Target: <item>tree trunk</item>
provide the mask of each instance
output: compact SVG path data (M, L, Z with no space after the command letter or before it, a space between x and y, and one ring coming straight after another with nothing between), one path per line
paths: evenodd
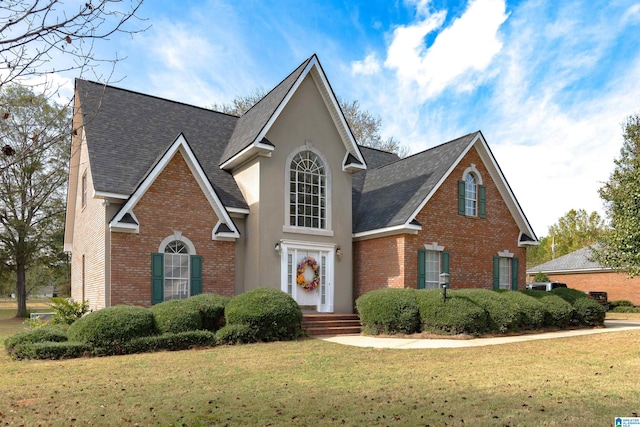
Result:
M16 265L16 293L18 308L16 317L25 318L27 315L27 310L26 275L26 270L24 265Z

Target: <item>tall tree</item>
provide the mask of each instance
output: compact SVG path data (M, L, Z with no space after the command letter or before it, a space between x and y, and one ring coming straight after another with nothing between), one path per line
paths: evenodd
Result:
M94 50L96 40L106 39L115 32L137 32L126 28L125 24L133 18L137 18L136 13L144 0L94 0L66 3L59 0L7 0L0 2L0 87L24 77L39 77L58 72L91 68L104 61L113 62L119 59L97 57ZM54 61L62 57L69 57L64 61Z
M553 225L548 228L548 236L541 238L538 246L529 248L527 252L527 259L528 267L532 267L548 261L556 257L562 256L587 246L594 245L606 230L606 226L604 221L599 214L595 211L589 214L583 209L571 209Z
M27 272L34 265L58 266L63 259L61 232L64 216L66 182L69 153L68 147L70 116L68 109L49 102L44 95L34 93L31 89L16 85L5 85L0 91L0 102L10 107L12 112L10 116L0 121L0 132L4 142L14 148L18 153L23 150L30 150L30 155L21 157L0 169L0 258L8 269L14 272L19 317L26 316ZM0 162L8 162L9 158L3 158Z
M392 137L383 139L380 133L380 129L382 124L382 119L365 110L361 109L359 101L346 101L338 98L338 102L348 124L358 144L377 149L394 153L402 157L406 157L409 153L408 147L402 145L399 141ZM226 113L239 116L243 114L259 101L266 95L266 91L262 88L258 88L248 95L235 97L230 104L214 104L212 109Z
M603 199L607 216L609 221L610 229L603 235L595 252L595 258L603 265L619 271L625 271L631 278L640 274L640 113L628 117L623 126L623 143L620 153L620 157L614 160L615 167L608 181L600 188L599 195Z

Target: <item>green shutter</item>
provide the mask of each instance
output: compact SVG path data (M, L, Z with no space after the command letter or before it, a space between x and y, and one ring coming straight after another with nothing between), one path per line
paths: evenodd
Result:
M202 292L202 256L192 255L190 258L191 263L190 292L190 296L201 294Z
M441 273L443 273L450 274L450 256L449 252L445 252L447 251L441 253Z
M418 250L418 289L424 289L425 287L426 277L425 254L425 250Z
M482 218L486 218L486 187L481 185L479 187L478 185L479 193L479 217Z
M151 253L151 274L152 296L152 304L156 304L162 302L164 299L164 254L160 253Z
M465 181L458 181L458 212L461 216L466 214L465 191Z
M494 256L493 259L493 289L499 289L500 287L500 257L498 256Z
M512 262L511 266L512 282L511 286L512 290L517 290L518 288L518 258L513 257L511 262Z

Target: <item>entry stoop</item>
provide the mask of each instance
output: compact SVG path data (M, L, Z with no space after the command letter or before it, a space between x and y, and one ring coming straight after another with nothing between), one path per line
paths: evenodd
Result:
M303 330L310 336L343 335L361 334L361 324L358 314L315 314L303 314L302 325Z

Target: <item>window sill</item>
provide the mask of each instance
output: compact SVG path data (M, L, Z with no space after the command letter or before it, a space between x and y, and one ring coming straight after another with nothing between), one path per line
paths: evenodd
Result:
M288 226L284 225L283 228L283 232L311 235L326 236L334 237L334 234L332 230L320 229L309 228L299 227Z

